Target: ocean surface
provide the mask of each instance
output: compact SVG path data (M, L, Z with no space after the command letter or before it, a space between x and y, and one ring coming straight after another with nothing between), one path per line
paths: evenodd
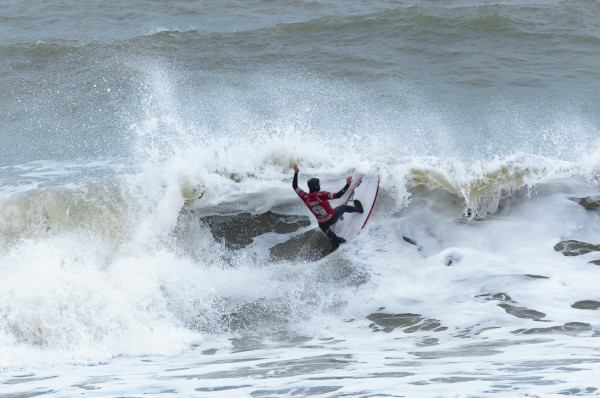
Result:
M402 1L217 0L47 1L4 0L0 12L0 397L21 397L547 397L600 396L600 2L596 0L548 1ZM378 199L365 231L329 255L328 241L291 187L294 163L300 166L300 187L311 177L320 177L322 188L336 193L349 175L357 177L378 167L381 180Z

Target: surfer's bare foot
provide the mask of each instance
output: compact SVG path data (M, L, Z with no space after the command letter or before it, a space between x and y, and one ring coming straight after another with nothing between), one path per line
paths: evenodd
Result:
M361 202L358 200L354 200L354 205L357 210L357 212L362 214L364 211Z

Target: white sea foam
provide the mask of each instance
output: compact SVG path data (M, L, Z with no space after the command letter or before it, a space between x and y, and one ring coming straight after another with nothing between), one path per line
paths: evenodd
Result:
M3 364L20 366L16 353L27 347L40 353L63 351L63 355L75 361L126 354L174 352L209 333L224 329L223 318L260 301L264 312L275 311L289 325L330 314L361 319L382 307L393 313L413 312L455 331L501 327L508 333L521 328L549 327L575 321L594 325L594 312L571 308L576 301L598 300L592 283L600 269L587 263L594 255L566 258L552 248L561 240L577 239L594 243L600 240L597 217L570 199L594 194L583 175L584 166L541 158L513 157L468 165L460 160L425 158L400 159L389 164L380 164L382 192L367 231L334 255L314 264L300 262L282 265L265 258L260 243L232 251L214 239L205 226L196 230L196 257L178 251L176 234L182 210L229 215L241 212L260 214L270 211L306 215L306 210L293 194L289 165L300 160L302 176L320 174L323 186L336 190L345 176L375 165L367 161L357 165L340 159L332 169L329 162L337 154L311 156L304 143L287 138L275 139L249 154L242 143L228 145L226 160L219 146L191 147L167 162L148 163L142 172L121 178L121 194L106 198L106 191L92 191L95 196L82 196L68 188L56 197L69 214L78 206L89 214L100 201L115 200L126 212L113 221L101 215L81 229L68 214L59 219L27 218L27 211L12 214L18 222L39 223L36 234L7 241L2 254L3 284ZM349 261L354 271L363 270L369 275L366 282L350 289L341 274L343 284L326 283L329 294L317 294L320 285L311 273L322 267L335 276L339 261ZM483 221L469 221L463 214L475 194L498 195ZM522 307L541 312L548 324L513 316L497 304ZM42 215L51 193L42 189L37 195ZM124 231L117 240L103 239L103 229ZM309 311L299 309L308 303L305 294L315 295ZM504 302L492 297L501 292L511 297ZM12 199L12 206L20 206L27 196ZM416 241L420 248L403 240L404 235ZM345 290L356 289L357 295L350 298ZM261 316L249 314L258 322Z

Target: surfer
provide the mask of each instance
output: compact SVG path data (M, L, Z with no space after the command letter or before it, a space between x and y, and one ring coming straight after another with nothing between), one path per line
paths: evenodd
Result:
M348 176L346 180L346 184L338 193L332 193L320 190L320 183L318 178L310 178L307 182L309 189L309 194L298 187L298 177L299 169L296 163L294 166L294 175L292 185L296 193L315 216L317 219L319 227L331 240L331 252L335 251L341 244L346 242L346 240L338 236L331 230L331 226L333 226L345 212L354 212L363 213L363 207L359 200L354 200L354 206L342 205L336 207L335 209L331 207L329 200L340 198L348 189L352 181L352 176Z

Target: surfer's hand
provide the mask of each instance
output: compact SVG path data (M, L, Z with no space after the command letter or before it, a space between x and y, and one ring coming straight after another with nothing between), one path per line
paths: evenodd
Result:
M295 173L299 173L299 169L297 165L298 164L294 164L293 168Z
M348 176L346 180L347 185L350 185L351 184L353 179L352 176Z

